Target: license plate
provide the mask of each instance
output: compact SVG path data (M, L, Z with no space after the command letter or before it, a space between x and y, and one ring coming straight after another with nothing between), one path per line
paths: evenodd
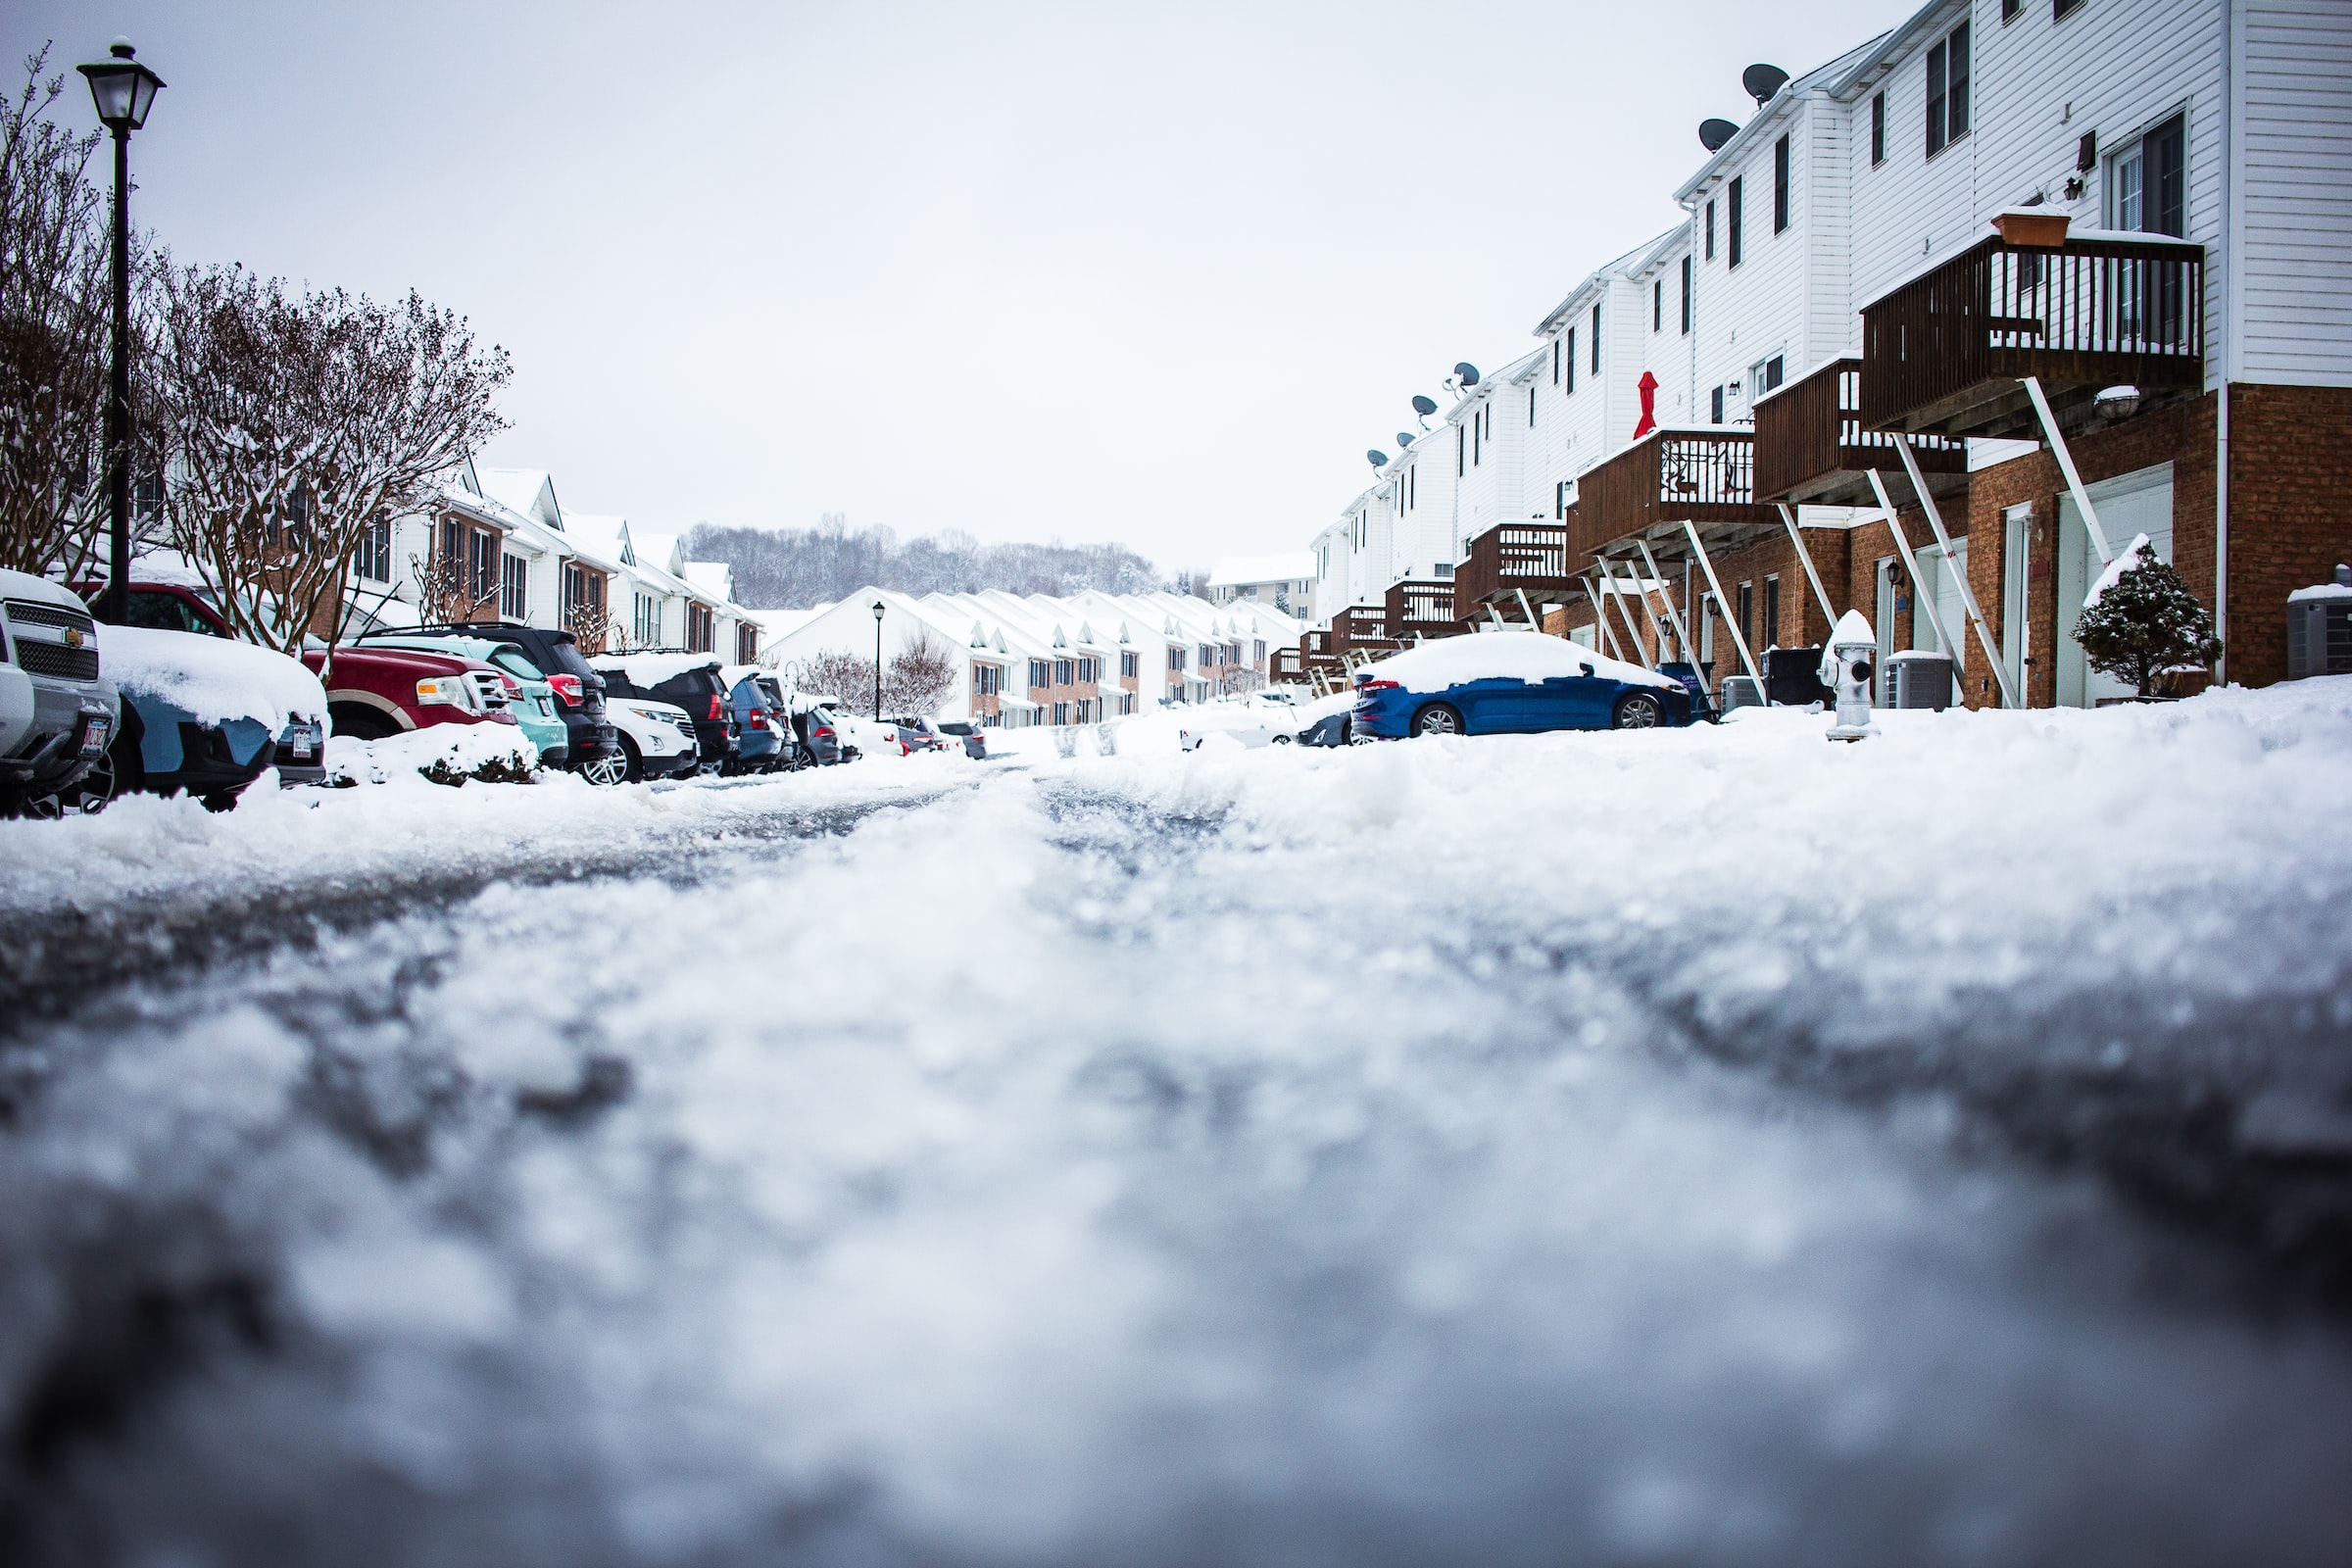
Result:
M313 754L313 743L307 731L296 736L290 744L289 751L291 757L298 760L309 760Z
M81 755L88 756L103 752L106 748L109 725L105 719L93 719L86 722L80 749Z

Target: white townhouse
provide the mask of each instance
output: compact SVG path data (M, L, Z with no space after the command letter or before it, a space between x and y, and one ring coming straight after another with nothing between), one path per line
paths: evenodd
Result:
M1238 600L1262 601L1287 613L1303 609L1310 599L1317 573L1316 561L1310 552L1291 552L1273 556L1225 558L1217 563L1206 586L1210 602L1226 606Z

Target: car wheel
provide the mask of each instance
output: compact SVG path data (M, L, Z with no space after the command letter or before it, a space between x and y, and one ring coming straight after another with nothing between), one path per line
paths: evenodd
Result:
M355 703L330 704L329 717L334 735L365 742L384 739L400 732L397 723L373 709Z
M1462 720L1458 711L1447 704L1432 704L1420 710L1414 716L1411 728L1415 735L1431 736L1459 734L1463 732Z
M583 764L579 771L582 777L592 786L605 787L620 784L629 778L629 763L624 753L616 752L593 759Z
M1271 744L1280 745L1288 745L1293 744L1293 738L1290 734L1278 733L1271 738Z
M1613 727L1621 729L1657 728L1663 721L1663 710L1657 699L1646 694L1637 693L1624 698L1616 709L1613 719Z
M637 746L625 733L617 737L621 748L623 773L627 782L635 783L643 782L645 776L642 756Z

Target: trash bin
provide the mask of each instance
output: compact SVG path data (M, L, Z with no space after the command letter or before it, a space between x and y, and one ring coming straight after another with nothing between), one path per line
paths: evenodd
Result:
M2333 582L2298 590L2289 595L2287 679L2296 679L2319 675L2352 673L2352 567L2340 564L2335 569Z
M1823 650L1819 645L1809 648L1774 648L1766 651L1764 668L1766 697L1773 706L1803 707L1818 703L1827 708L1835 704L1836 693L1820 681L1819 672Z
M1891 654L1884 664L1884 707L1898 710L1944 710L1950 706L1953 681L1953 662L1947 655L1929 651L1916 650Z

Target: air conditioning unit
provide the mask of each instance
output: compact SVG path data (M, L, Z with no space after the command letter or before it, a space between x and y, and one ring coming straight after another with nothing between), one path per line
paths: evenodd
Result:
M2287 679L2297 679L2320 675L2352 673L2352 567L2337 565L2333 583L2298 590L2289 596L2287 623Z
M1765 706L1763 694L1756 679L1745 675L1726 676L1721 689L1721 710L1727 713L1740 708Z
M1948 655L1916 650L1892 654L1885 662L1883 707L1898 710L1944 710L1950 705L1953 680L1953 664Z

